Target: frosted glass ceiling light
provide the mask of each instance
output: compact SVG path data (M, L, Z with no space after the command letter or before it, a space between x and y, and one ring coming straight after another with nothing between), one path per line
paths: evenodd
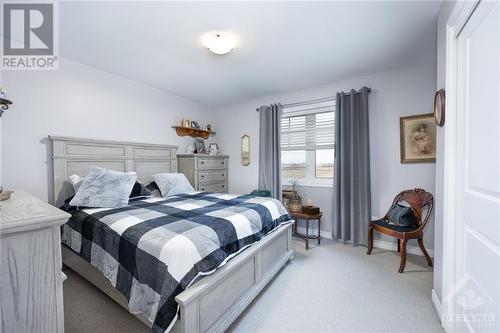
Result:
M223 55L228 53L232 50L237 46L237 41L236 37L232 34L227 32L209 32L203 35L202 40L203 44L212 52L219 55Z

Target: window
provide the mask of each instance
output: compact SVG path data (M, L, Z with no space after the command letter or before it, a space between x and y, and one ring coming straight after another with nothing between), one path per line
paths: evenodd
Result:
M322 186L331 186L333 182L334 140L334 116L335 100L309 103L298 103L294 106L288 107L284 107L281 123L281 158L283 183L286 184L289 177L294 177L301 178L301 185Z

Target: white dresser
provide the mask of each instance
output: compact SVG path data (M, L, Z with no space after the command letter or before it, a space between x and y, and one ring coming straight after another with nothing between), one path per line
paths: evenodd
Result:
M60 226L66 222L70 215L24 192L16 191L9 200L0 202L0 246L1 264L0 275L1 279L0 308L1 321L2 325L1 332L36 332L41 333L64 332L63 301L63 280L60 238Z
M187 178L196 191L217 192L228 192L228 160L229 156L225 155L190 154L177 154L178 166L178 172L185 174Z

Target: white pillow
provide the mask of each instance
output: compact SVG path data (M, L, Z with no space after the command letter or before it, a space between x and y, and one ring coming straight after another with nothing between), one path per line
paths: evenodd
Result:
M75 174L76 175L73 175L69 176L70 183L73 185L75 193L76 193L81 185L82 181L83 182L84 179L85 178L80 176Z
M128 173L119 172L97 167L92 167L87 175L84 179L74 197L70 202L70 205L82 207L105 208L119 208L127 206L129 201L129 196L135 183L137 176L134 172Z
M161 173L153 175L153 177L157 185L160 190L163 197L175 195L179 194L196 192L187 179L184 174L180 173Z

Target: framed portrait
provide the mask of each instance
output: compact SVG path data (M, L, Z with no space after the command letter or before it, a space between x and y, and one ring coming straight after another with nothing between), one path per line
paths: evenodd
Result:
M400 141L401 163L434 163L436 159L436 125L433 113L429 114L425 114L403 117L400 118Z
M195 149L195 153L200 154L207 154L207 151L204 140L197 138L196 138L194 142Z

